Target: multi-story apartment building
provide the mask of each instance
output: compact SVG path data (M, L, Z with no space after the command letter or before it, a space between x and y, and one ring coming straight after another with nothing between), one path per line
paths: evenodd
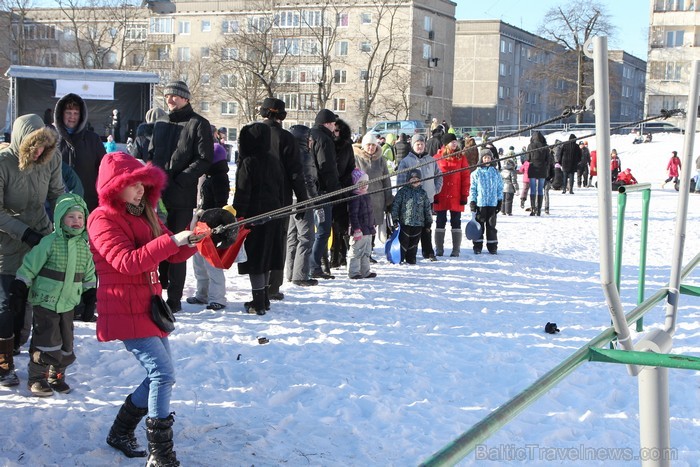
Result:
M693 61L700 60L700 32L698 16L700 11L700 2L689 0L650 0L650 18L648 64L646 78L646 93L645 112L647 116L658 115L662 109L673 109L686 108L690 89L690 77ZM682 121L677 117L673 122L682 126Z
M455 77L452 120L456 126L469 126L512 127L533 124L559 115L565 107L576 105L575 95L576 81L576 59L554 43L516 27L498 20L458 20L455 39ZM627 122L639 119L643 114L643 98L645 62L622 51L609 51L610 65L611 122ZM586 90L592 94L592 66L589 62L587 74L588 86ZM593 121L593 114L584 114L584 121ZM559 59L558 55L565 56L564 60Z
M311 123L320 107L332 109L358 132L382 119L412 119L429 121L432 116L449 116L452 106L455 18L456 3L448 0L367 0L363 1L265 0L149 0L141 7L95 10L32 9L9 17L16 40L11 41L10 64L16 64L153 71L159 74L162 80L184 79L191 88L194 108L216 125L230 128L229 136L234 137L238 128L256 118L256 108L263 98L272 95L285 101L288 113L286 124ZM32 51L26 42L37 41L39 30L51 32L41 34L41 52Z

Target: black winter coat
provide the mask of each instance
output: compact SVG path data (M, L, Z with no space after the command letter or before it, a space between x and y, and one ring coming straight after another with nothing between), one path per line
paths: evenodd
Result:
M131 150L131 155L136 158L145 161L143 162L150 160L149 150L150 142L152 137L154 124L152 123L141 123L136 130L136 136L134 140L134 144Z
M532 134L530 143L527 148L529 155L529 159L530 163L528 169L528 177L538 179L547 178L549 170L548 162L550 154L551 154L544 136L538 131L536 131Z
M406 157L410 151L411 152L412 148L410 143L398 140L395 144L396 158L397 166L405 156Z
M239 160L236 176L236 187L233 204L239 217L249 218L281 208L283 204L283 194L284 174L276 156L271 153L271 132L269 126L259 122L242 127L239 136ZM253 226L244 244L248 260L238 264L239 274L259 274L274 270L282 269L285 252L282 235L283 225L281 220L277 219Z
M78 176L84 188L84 199L90 211L94 210L98 204L98 197L96 187L97 177L101 161L106 152L105 148L99 136L94 132L86 128L88 119L88 111L87 106L82 98L75 94L69 93L61 98L56 104L54 114L54 123L59 135L58 149L63 161L71 167ZM73 133L69 134L63 122L63 113L68 99L77 101L80 106L80 119Z
M266 118L261 122L270 127L271 133L271 153L278 158L284 174L283 199L283 205L288 206L292 204L294 194L298 202L305 201L309 198L304 181L302 162L299 152L297 141L291 133L283 128L277 121Z
M581 150L579 146L576 142L576 135L571 134L568 141L563 144L561 154L561 161L562 171L569 173L576 172L579 163L581 159Z
M316 125L311 130L311 134L313 141L311 152L314 158L317 169L317 173L319 184L320 194L333 192L341 188L339 178L335 147L331 132L324 125Z
M162 196L163 201L167 209L192 209L196 206L198 181L200 177L208 172L213 159L214 142L210 124L208 120L194 112L189 103L182 108L169 113L169 122L158 121L154 124L153 133L149 148L149 156L153 164L164 169L168 176L168 182Z
M230 184L228 174L229 168L227 160L223 160L212 164L201 188L202 200L202 209L220 208L224 206L228 203L228 199L230 192Z

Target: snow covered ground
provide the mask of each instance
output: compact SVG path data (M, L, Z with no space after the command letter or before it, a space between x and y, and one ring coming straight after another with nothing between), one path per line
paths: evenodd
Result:
M185 304L171 341L178 373L171 409L176 412L175 446L183 466L388 466L417 465L573 353L611 324L600 283L596 189L578 189L573 196L552 192L551 215L535 219L516 206L512 217L499 216L499 255L473 255L466 239L460 258L443 257L436 264L420 260L417 266L392 265L381 257L374 280L351 281L336 269L337 278L306 289L284 284L285 297L263 317L242 313L242 302L250 299L249 282L234 269L227 271L229 307L219 312ZM44 399L30 397L26 387L27 347L16 360L22 386L0 392L0 411L5 429L0 430L0 466L143 466L143 459L128 459L104 443L107 432L123 398L143 379L144 372L119 342L97 343L93 324L78 322L75 328L77 361L67 372L73 392ZM639 465L639 461L608 460L604 455L638 455L638 414L637 383L620 364L586 363L466 458L460 465ZM650 144L632 145L630 136L613 136L612 145L639 181L653 183L646 286L648 296L669 281L678 192L660 189L671 150L682 151L682 136L658 134ZM677 466L696 466L700 455L700 410L697 371L670 370L671 439ZM621 296L626 312L635 307L642 195L628 195ZM683 295L673 348L678 353L700 356L700 299ZM684 264L700 251L700 196L691 194ZM664 316L661 303L645 320L648 330L661 325ZM561 332L553 336L542 331L548 321L556 322ZM523 146L527 138L497 142L497 147ZM185 296L193 295L195 284L190 267ZM146 443L143 423L136 432L142 444ZM686 282L700 284L700 270ZM266 337L270 343L259 344L257 337ZM379 244L374 256L382 257Z

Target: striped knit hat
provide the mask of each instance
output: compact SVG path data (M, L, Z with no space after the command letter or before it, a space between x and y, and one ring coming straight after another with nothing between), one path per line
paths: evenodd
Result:
M176 95L189 100L191 99L191 95L189 89L187 85L184 81L172 81L165 86L164 91L164 96L171 95Z

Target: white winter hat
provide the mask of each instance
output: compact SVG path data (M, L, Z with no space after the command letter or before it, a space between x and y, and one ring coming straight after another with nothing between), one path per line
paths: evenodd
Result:
M368 144L373 144L377 145L378 143L378 139L376 134L374 133L368 133L363 136L362 141L362 146L364 146Z

